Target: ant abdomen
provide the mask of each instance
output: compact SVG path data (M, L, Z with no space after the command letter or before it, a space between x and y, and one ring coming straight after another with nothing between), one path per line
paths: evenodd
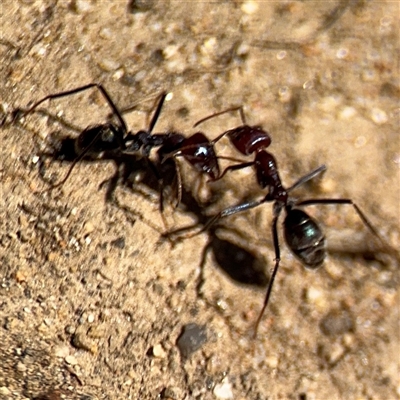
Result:
M326 254L325 245L325 238L322 231L314 219L313 219L305 212L299 209L290 209L287 213L284 222L284 232L286 243L295 256L299 258L308 268L318 268L323 262Z

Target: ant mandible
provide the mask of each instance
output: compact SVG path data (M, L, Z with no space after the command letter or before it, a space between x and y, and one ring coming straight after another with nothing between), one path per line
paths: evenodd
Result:
M272 202L273 207L272 235L275 254L275 264L269 282L263 305L254 327L254 337L257 336L258 328L269 302L275 278L280 265L280 248L278 234L278 220L283 210L286 211L283 226L285 240L292 253L306 266L313 269L320 267L326 257L325 238L322 230L316 221L299 207L322 204L339 204L352 205L362 221L373 234L389 249L389 247L361 210L351 199L343 198L311 199L296 201L289 197L290 192L319 175L326 170L326 165L321 166L300 178L290 188L285 188L282 183L279 174L276 160L271 153L260 148L256 150L255 161L244 163L228 167L227 170L231 170L254 166L258 183L263 188L268 188L268 194L260 200L242 203L235 206L224 209L209 220L201 230L191 234L179 235L183 232L197 226L197 225L182 228L169 232L164 235L170 238L176 236L176 239L193 237L207 230L222 218L260 206L262 204ZM243 136L240 142L243 147L251 148L251 136L247 136L248 144Z

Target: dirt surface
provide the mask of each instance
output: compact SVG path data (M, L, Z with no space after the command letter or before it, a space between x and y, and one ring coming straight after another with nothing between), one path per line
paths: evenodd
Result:
M159 238L165 227L158 209L158 191L144 182L117 185L114 194L117 203L106 201L108 181L116 172L113 161L79 162L64 186L50 191L48 181L59 182L70 168L71 160L55 160L54 138L76 137L86 126L107 121L110 110L103 97L93 90L42 104L41 111L1 127L0 326L0 399L309 399L400 399L398 260L388 254L364 226L351 206L323 206L306 208L326 230L329 253L323 267L315 271L306 270L281 241L282 259L269 306L255 340L251 333L262 304L274 256L271 234L271 205L267 205L221 220L219 227L173 246ZM400 148L399 137L399 4L395 2L339 1L225 2L128 1L82 1L1 0L0 70L2 119L15 108L24 107L46 95L101 81L120 109L141 101L136 110L125 117L134 132L146 127L156 96L164 90L172 93L156 125L157 133L173 129L191 135L193 122L216 111L243 104L249 124L262 124L272 135L271 151L276 157L286 186L323 163L329 168L322 178L295 191L298 198L353 198L393 248L399 249ZM266 195L256 186L252 169L235 172L212 184L203 184L184 160L180 163L187 193L177 211L168 206L164 214L169 229L200 221L226 207ZM195 323L208 339L185 358L176 344L185 326ZM210 138L241 124L234 112L214 119L201 126ZM216 145L218 154L235 155L226 138Z

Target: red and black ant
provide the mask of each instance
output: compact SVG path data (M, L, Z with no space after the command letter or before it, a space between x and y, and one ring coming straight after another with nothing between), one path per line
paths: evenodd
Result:
M322 165L299 179L289 188L285 188L282 183L279 174L276 160L272 154L264 150L270 143L269 136L263 136L262 132L267 133L257 126L256 134L250 134L252 128L244 124L243 126L223 133L220 137L227 135L238 150L244 154L256 153L254 161L235 165L227 167L221 177L229 170L236 170L252 166L254 166L258 183L261 188L267 188L268 192L266 196L260 200L245 202L225 209L214 216L205 224L201 230L191 234L182 235L183 232L198 226L197 224L165 233L164 236L173 239L180 239L192 237L207 230L222 218L257 207L262 204L272 202L273 207L272 235L275 254L275 264L269 282L262 309L255 323L254 336L257 335L258 328L268 304L271 294L274 281L280 265L280 248L278 236L278 220L283 209L286 213L283 224L284 235L287 244L292 253L306 266L313 269L320 267L326 257L325 237L318 223L304 211L299 208L306 206L322 204L339 204L352 205L362 221L373 234L382 242L389 252L393 252L357 205L350 199L310 199L297 201L289 197L290 192L319 175L326 170L326 166ZM199 121L198 124L214 116L222 114L218 113Z

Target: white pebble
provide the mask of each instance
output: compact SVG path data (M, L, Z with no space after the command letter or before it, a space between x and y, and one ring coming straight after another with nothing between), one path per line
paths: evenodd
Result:
M353 117L356 113L356 109L354 107L346 106L348 107L344 107L339 113L339 118L343 120L347 120Z
M120 68L120 64L118 61L104 58L101 61L100 59L99 65L104 71L109 72L114 71Z
M179 45L168 45L170 46L166 46L163 50L163 55L166 60L170 59L171 58L177 54L179 50Z
M69 355L65 357L65 359L66 363L70 365L74 365L78 364L78 363L77 359L73 356L71 355Z
M227 400L232 399L234 398L232 389L232 385L227 378L224 378L221 383L215 385L213 392L213 393L218 399Z
M16 367L19 372L25 372L27 369L26 365L21 362L18 362L17 366Z
M76 0L74 3L74 7L76 12L81 14L82 13L87 13L92 7L90 1L80 0Z
M349 50L345 48L343 48L339 49L336 53L336 57L339 59L343 59L347 57L349 53Z
M62 358L66 358L69 354L69 347L67 346L59 346L55 347L53 352L55 356L55 357Z
M95 319L95 316L93 314L89 314L87 319L88 321L88 323L93 323Z
M162 345L160 344L155 344L157 345L153 346L152 352L154 357L162 359L165 358L166 354L166 353Z
M276 57L278 60L282 60L286 57L287 53L287 52L283 50L284 51L279 51L276 56Z
M1 387L0 388L0 395L4 396L8 396L11 395L11 392L7 387L3 386Z
M382 125L386 123L388 121L388 117L385 111L378 108L373 108L371 112L371 117L372 121L378 125Z
M241 7L241 11L246 14L249 15L253 14L257 12L259 8L259 4L255 1L247 1L243 3Z

